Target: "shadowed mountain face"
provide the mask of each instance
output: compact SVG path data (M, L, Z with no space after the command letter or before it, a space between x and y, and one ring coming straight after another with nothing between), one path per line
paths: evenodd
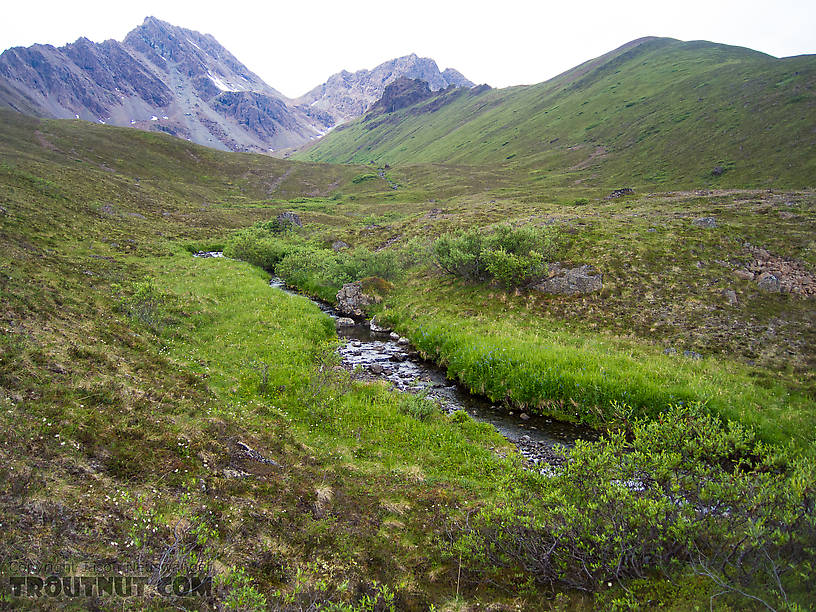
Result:
M451 86L471 88L474 84L452 68L440 71L435 61L429 58L421 58L414 54L384 62L371 70L361 70L354 73L343 71L331 76L326 82L315 88L297 100L300 104L321 110L331 115L336 123L342 123L361 116L383 96L386 86L401 77L426 82L430 91L443 90Z
M221 150L265 152L299 146L324 134L337 123L358 117L381 96L386 84L403 75L426 80L433 91L452 85L471 84L452 68L441 73L433 60L410 56L386 62L373 70L356 72L348 85L337 75L296 102L288 99L243 65L212 36L172 25L150 16L121 42L110 40L98 44L84 38L60 48L47 45L11 48L0 55L0 104L26 114L79 119L164 132Z

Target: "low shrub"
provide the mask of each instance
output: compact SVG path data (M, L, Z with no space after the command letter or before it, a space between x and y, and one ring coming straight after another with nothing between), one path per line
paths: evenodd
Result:
M160 334L167 325L178 323L173 313L175 309L172 296L161 292L156 286L151 277L143 281L135 282L126 287L115 285L111 288L119 295L118 302L118 310L124 313L133 320L149 328L155 333Z
M546 262L556 260L565 250L566 242L562 234L554 228L525 227L515 228L503 224L490 233L477 229L445 234L433 243L433 258L442 271L470 281L495 281L508 288L526 285L544 275L547 271Z
M359 184L369 180L373 180L378 178L378 175L373 173L365 173L356 176L352 179L352 183Z
M262 226L256 226L235 233L226 244L223 251L226 257L242 260L262 268L267 271L272 272L277 264L287 255L303 247L290 240L284 240L275 236L275 230L266 228Z
M290 285L295 286L326 301L333 302L339 289L346 283L367 279L383 291L388 289L381 282L395 280L402 276L402 270L395 253L387 251L373 252L363 248L336 253L326 249L303 248L285 256L275 268L276 273Z
M525 285L533 280L541 277L547 270L547 265L541 254L535 251L529 251L526 256L520 256L501 248L485 251L483 255L486 272L501 285L507 288Z
M716 591L742 595L774 607L798 594L811 602L814 588L807 576L816 561L816 463L810 458L789 459L770 447L757 443L752 432L733 422L725 426L697 406L673 406L657 420L633 419L630 430L617 432L596 442L579 442L572 450L561 450L567 461L553 477L521 472L508 479L501 500L485 507L466 528L458 547L476 567L520 567L533 574L538 582L593 592L610 582L645 577L659 571L667 577L679 571L690 571L713 580Z

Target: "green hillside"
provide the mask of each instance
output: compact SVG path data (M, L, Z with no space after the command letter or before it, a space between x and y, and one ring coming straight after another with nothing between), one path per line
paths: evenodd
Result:
M295 158L324 162L400 164L430 162L479 165L506 166L521 173L518 177L560 186L699 186L810 186L816 173L816 59L813 55L779 59L748 49L706 42L685 42L664 38L642 38L541 84L489 91L451 92L391 114L365 118L336 130ZM720 177L711 175L717 165L725 170Z
M676 609L742 610L758 598L779 609L805 609L814 598L812 574L816 487L816 316L816 194L813 190L725 189L640 192L614 198L599 185L524 180L531 169L514 164L409 164L390 168L286 161L258 155L218 152L167 135L69 120L43 120L0 110L0 432L0 609L42 609L44 600L10 592L20 562L38 565L105 561L112 571L137 571L151 581L144 592L125 600L110 594L45 600L47 609L415 610ZM313 302L268 287L271 272L306 292L330 298L351 279L384 292L372 312L465 387L490 399L498 411L584 423L606 436L571 450L562 469L536 471L506 438L462 409L449 414L427 395L398 392L382 380L342 367L333 323ZM533 235L551 264L590 265L603 273L603 289L586 295L553 295L522 285L451 275L440 264L440 247L466 229L486 243L504 233L510 242ZM200 573L214 577L211 593L193 597L159 594L160 580ZM763 252L763 264L800 292L767 291L742 275ZM283 229L275 221L283 210L298 213L303 226ZM198 249L225 250L225 258L193 258ZM552 558L541 560L554 535L561 542ZM522 265L536 254L508 250ZM563 79L591 77L592 64ZM594 169L580 171L590 184Z

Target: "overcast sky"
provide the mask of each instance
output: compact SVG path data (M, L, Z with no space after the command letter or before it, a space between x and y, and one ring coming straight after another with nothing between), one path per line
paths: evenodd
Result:
M411 0L399 2L302 0L250 2L239 0L158 2L151 0L131 2L65 1L5 2L0 23L0 48L44 42L60 46L83 35L97 42L110 38L121 39L148 15L212 35L250 69L287 96L297 97L340 70L370 68L388 59L413 52L436 60L441 69L455 67L474 82L500 87L541 82L569 68L641 36L654 35L690 40L702 39L749 47L780 57L816 52L816 0L719 0L691 0L668 2L659 0L537 1L502 0L458 2Z

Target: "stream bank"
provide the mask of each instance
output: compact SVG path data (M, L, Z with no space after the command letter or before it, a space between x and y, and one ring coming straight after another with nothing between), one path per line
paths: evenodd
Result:
M475 420L490 424L504 437L517 447L520 454L533 466L557 465L564 460L556 450L557 445L571 447L578 439L597 440L597 432L588 427L506 409L470 392L458 382L448 379L446 371L434 363L425 359L411 346L409 341L388 330L384 331L367 321L357 321L344 317L328 304L311 298L287 286L281 278L273 276L269 283L273 289L308 299L335 320L338 337L344 340L338 349L344 367L358 380L384 380L395 389L402 392L423 395L438 404L443 411L449 414L462 410ZM223 257L222 252L199 252L194 257Z
M270 281L270 287L309 299L336 321L341 318L344 324L337 324L337 335L345 341L338 349L344 367L352 372L357 380L384 380L401 392L424 395L435 402L448 414L462 409L475 420L490 424L504 437L516 446L523 457L533 465L561 463L563 459L555 450L555 445L572 446L578 439L597 440L597 433L591 428L522 412L509 411L504 407L491 403L488 399L472 394L460 384L449 379L444 369L425 359L411 346L409 341L388 330L382 331L368 321L354 321L353 325L330 305L320 302L286 286L282 279L274 276Z

